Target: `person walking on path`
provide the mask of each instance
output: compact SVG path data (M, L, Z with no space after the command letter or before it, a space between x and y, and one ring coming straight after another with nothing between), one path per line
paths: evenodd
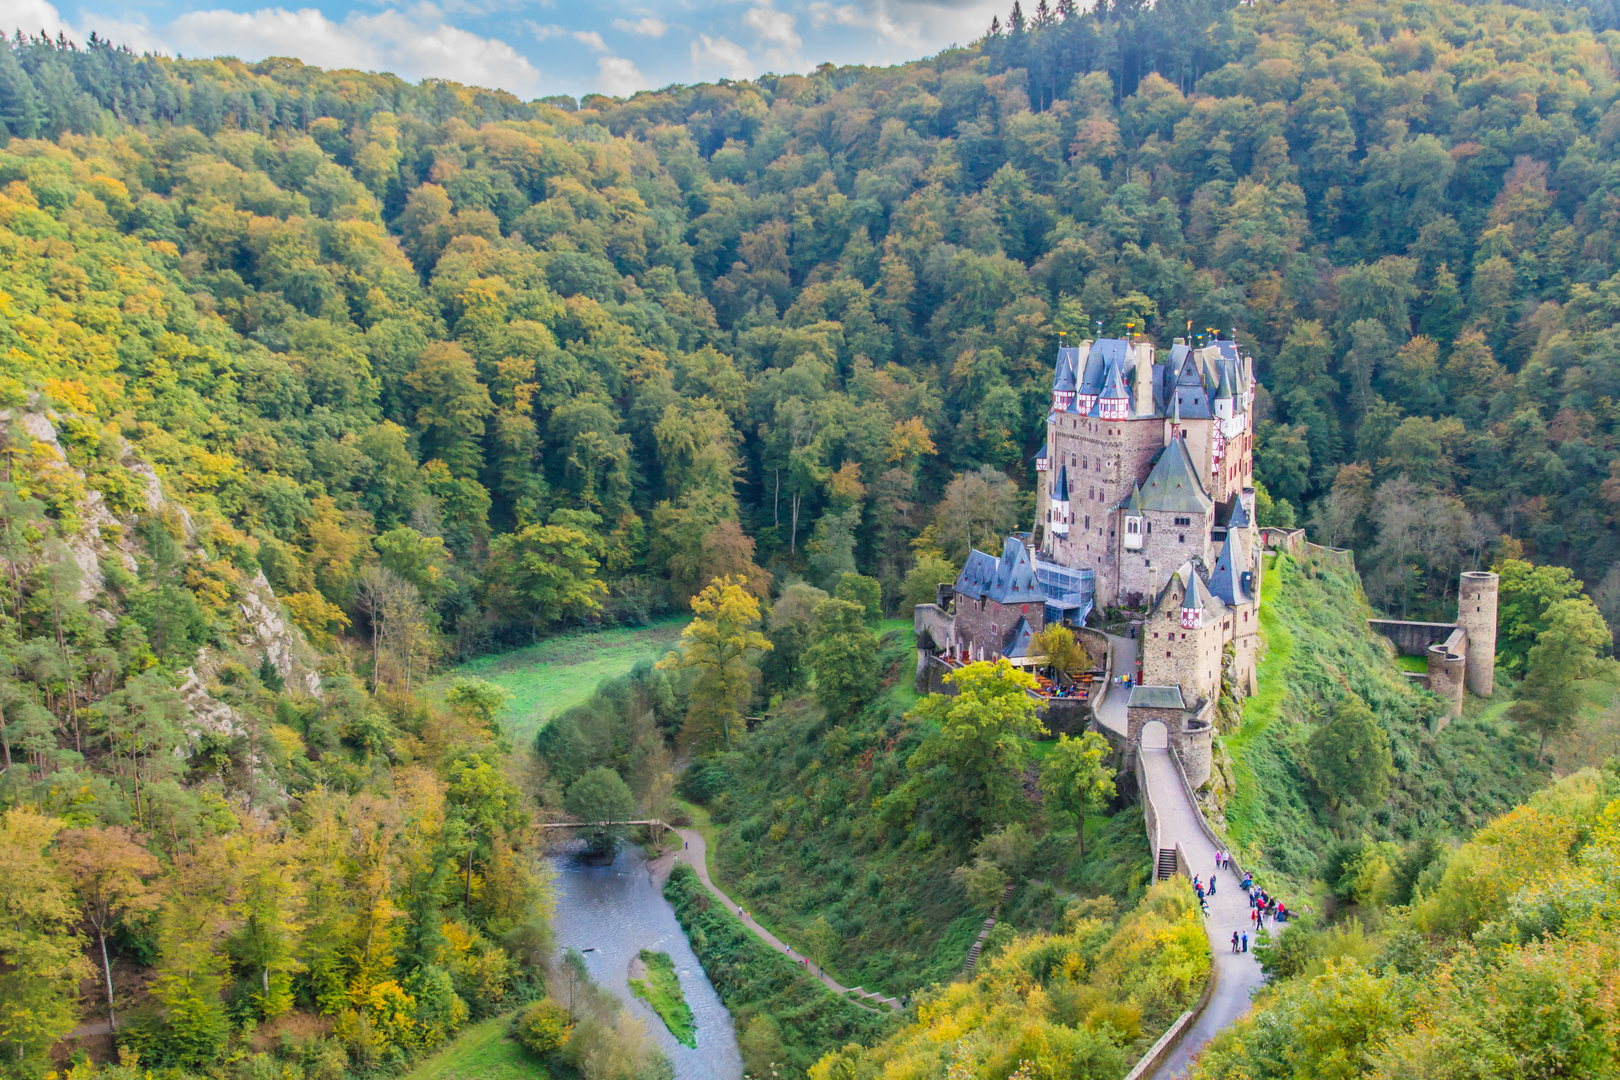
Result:
M1240 935L1239 931L1234 930L1232 936L1232 949L1233 953L1239 953Z
M1242 935L1242 953L1248 953L1249 949L1248 933L1245 931Z

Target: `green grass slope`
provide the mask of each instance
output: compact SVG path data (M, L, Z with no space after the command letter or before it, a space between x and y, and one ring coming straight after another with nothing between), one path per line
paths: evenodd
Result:
M491 1018L469 1027L441 1051L426 1059L405 1076L404 1080L545 1080L551 1074L508 1033L512 1017L508 1014Z
M1427 834L1465 835L1523 800L1547 781L1547 770L1535 761L1535 744L1501 718L1501 709L1475 710L1436 733L1433 722L1445 709L1439 699L1412 685L1364 623L1371 614L1354 570L1322 558L1279 556L1268 561L1260 623L1269 648L1260 670L1260 693L1244 703L1241 728L1223 741L1235 765L1236 791L1226 807L1228 832L1239 852L1259 857L1286 878L1301 882L1320 874L1324 859L1338 838L1408 839ZM1352 806L1333 815L1308 777L1305 743L1324 708L1349 691L1366 700L1390 737L1395 768L1389 797L1375 807Z
M883 626L884 689L860 715L831 729L808 697L788 701L751 734L744 747L701 763L683 780L683 789L707 803L710 873L755 919L797 949L809 949L817 919L826 918L835 938L825 957L828 971L844 984L899 996L956 977L987 913L972 909L951 871L972 857L936 841L924 830L894 829L876 816L876 802L907 777L906 762L924 733L903 716L917 698L911 686L916 650L910 627L890 621ZM1049 829L1033 804L1026 824L1038 838L1021 888L1003 915L1004 935L1018 929L1052 931L1067 901L1077 895L1111 895L1122 903L1134 903L1150 882L1151 871L1140 811L1134 807L1088 822L1086 860L1078 861L1074 831Z
M475 676L506 688L513 695L499 719L516 744L526 742L546 721L566 710L584 703L602 682L630 671L639 661L660 658L675 645L689 619L677 617L659 620L640 628L617 628L560 635L517 650L478 658L450 669L441 684L459 675Z

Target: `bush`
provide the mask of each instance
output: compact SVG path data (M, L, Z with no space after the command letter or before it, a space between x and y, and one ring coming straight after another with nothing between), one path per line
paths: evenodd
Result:
M545 999L533 1004L519 1013L513 1022L513 1035L527 1049L542 1057L556 1052L566 1045L573 1029L573 1023L566 1008L553 1000Z

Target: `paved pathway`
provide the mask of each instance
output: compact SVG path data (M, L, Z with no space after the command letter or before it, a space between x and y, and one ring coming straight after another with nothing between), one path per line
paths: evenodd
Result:
M1190 803L1169 750L1140 748L1147 784L1159 813L1163 846L1180 846L1193 873L1207 883L1213 875L1217 881L1217 893L1209 899L1206 928L1218 974L1215 991L1203 1011L1155 1073L1155 1080L1184 1077L1194 1057L1214 1035L1248 1011L1253 992L1264 980L1253 953L1234 955L1231 951L1231 932L1249 930L1251 951L1255 942L1246 895L1239 886L1241 878L1231 870L1215 871L1215 847L1197 823L1198 808Z
M682 848L659 857L649 865L655 886L661 887L677 859L690 865L696 872L703 885L734 914L741 907L711 881L706 862L706 843L701 833L692 829L676 829L683 842ZM851 989L840 984L801 953L794 952L783 942L748 916L739 916L747 928L777 951L804 961L803 966L833 992L843 996ZM898 1011L899 1003L893 999L877 997L875 999Z
M1129 692L1124 686L1110 683L1106 697L1096 714L1098 722L1123 737L1128 733L1127 707ZM1129 673L1134 678L1136 667L1137 641L1128 637L1108 635L1112 660L1111 670L1116 677Z

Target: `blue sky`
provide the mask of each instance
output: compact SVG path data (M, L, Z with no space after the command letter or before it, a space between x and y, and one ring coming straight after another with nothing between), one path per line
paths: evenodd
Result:
M388 70L414 81L431 76L507 89L524 97L599 92L621 95L666 85L809 70L822 62L886 64L928 55L951 44L965 44L982 34L993 14L1004 14L1011 0L627 0L623 4L561 0L297 0L285 7L254 0L5 0L5 30L63 32L80 41L94 31L136 48L190 56L234 55L245 60L291 55L318 66Z

